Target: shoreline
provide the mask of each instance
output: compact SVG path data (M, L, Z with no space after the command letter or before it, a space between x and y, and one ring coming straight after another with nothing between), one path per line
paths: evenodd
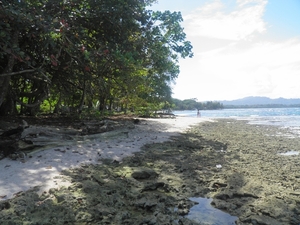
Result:
M39 151L31 155L32 158L28 158L23 162L18 160L14 161L8 158L0 160L0 197L0 202L14 197L18 193L23 192L39 186L39 195L52 188L60 188L64 186L68 186L72 184L64 179L59 179L61 171L70 168L79 167L83 164L99 164L103 158L112 158L113 160L120 161L125 157L131 156L135 152L140 151L145 144L166 142L172 136L178 135L183 132L191 126L201 122L208 121L210 119L181 117L173 119L163 118L165 119L141 119L141 123L133 128L128 129L128 135L122 135L118 137L114 137L109 139L105 138L101 140L93 140L84 143L79 141L73 145L69 145L57 147L50 147L47 149Z
M199 225L205 223L212 225L212 221L222 224L222 219L216 222L213 213L206 212L198 212L198 220L189 220L187 216L192 208L196 203L190 199L194 197L212 198L211 204L216 208L238 218L235 224L246 225L254 224L281 225L289 224L300 225L300 166L299 161L300 155L279 155L293 150L300 151L300 137L290 138L288 131L275 126L253 125L249 124L245 121L230 119L218 119L214 121L201 118L178 118L178 120L160 119L165 123L149 120L145 120L133 130L129 139L135 137L134 142L124 142L122 148L130 145L141 149L120 160L108 159L103 159L97 164L84 164L64 170L61 175L62 180L70 182L70 187L54 187L38 196L35 189L21 194L13 199L0 202L0 221L12 220L29 221L45 224L81 223L86 224L105 224L109 223L120 224L168 224ZM142 145L146 138L149 142ZM140 132L142 126L144 133ZM5 210L7 203L9 207ZM21 204L25 201L26 205Z
M214 199L212 205L217 208L224 210L231 214L239 217L240 224L291 224L300 225L300 173L299 154L288 155L283 153L295 152L300 153L300 136L292 135L290 131L281 127L269 125L261 125L249 124L248 121L225 119L219 119L217 123L206 126L201 125L190 130L191 133L200 133L204 139L216 140L216 141L224 144L224 154L220 155L220 159L214 162L222 164L222 169L216 174L216 178L211 185L214 189L205 195Z

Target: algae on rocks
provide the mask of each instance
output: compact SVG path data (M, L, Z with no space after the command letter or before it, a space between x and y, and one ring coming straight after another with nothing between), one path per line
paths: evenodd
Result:
M134 225L147 224L166 224L175 225L202 224L201 221L193 221L186 217L190 209L195 204L189 197L208 197L213 198L212 205L229 213L239 218L236 224L300 224L300 217L299 156L286 157L276 153L296 149L300 146L300 138L296 137L292 139L284 136L277 136L280 128L274 127L258 126L250 125L243 121L229 120L218 120L218 122L201 123L180 136L172 137L170 141L162 143L156 143L144 146L142 151L117 163L112 160L103 160L102 164L92 165L85 165L63 171L62 174L71 180L72 184L69 188L52 189L38 197L35 189L20 194L12 199L0 202L0 224L130 224Z

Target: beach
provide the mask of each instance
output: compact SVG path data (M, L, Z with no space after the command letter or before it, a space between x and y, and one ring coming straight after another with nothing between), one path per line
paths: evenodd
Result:
M170 136L178 135L183 132L191 126L204 121L208 121L208 119L196 118L198 119L184 117L180 117L176 119L144 119L137 125L132 125L129 129L121 129L126 131L127 136L121 132L111 137L105 137L98 139L93 139L84 142L78 141L71 144L66 142L57 147L50 148L32 155L32 158L28 158L24 161L16 161L6 158L0 161L0 196L4 196L0 201L11 198L17 193L38 186L40 190L39 194L52 188L59 188L63 186L69 185L69 183L59 179L53 178L59 176L61 171L68 168L77 167L83 164L97 164L101 163L101 159L110 158L117 161L121 161L124 157L132 155L135 152L140 151L142 146L153 143L160 143L168 140Z
M0 161L0 195L3 196L0 202L0 224L187 224L225 224L221 219L216 221L208 211L199 212L199 219L189 219L189 211L197 203L190 198L200 197L212 199L211 205L226 212L236 218L235 224L300 224L300 159L300 138L291 135L289 130L273 126L250 125L245 121L229 119L217 119L178 117L174 119L141 119L140 123L129 129L126 134L110 139L99 140L56 148L38 152L24 162L15 161L4 159ZM206 214L205 218L200 216Z

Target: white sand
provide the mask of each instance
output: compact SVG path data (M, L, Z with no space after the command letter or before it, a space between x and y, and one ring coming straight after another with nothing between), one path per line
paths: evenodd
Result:
M178 135L179 133L183 132L191 126L209 119L199 118L177 117L176 119L148 119L144 120L133 129L129 129L128 137L122 135L113 139L101 140L93 140L85 144L78 143L75 145L49 149L34 153L31 158L27 158L25 162L16 161L6 158L0 161L0 201L13 197L17 193L21 191L25 191L37 186L41 187L39 193L47 191L51 188L59 188L63 186L68 186L70 183L60 175L60 171L68 168L75 167L88 163L97 164L101 163L101 158L112 158L120 162L123 157L129 156L134 152L139 151L143 145L151 143L163 142L169 139L170 136Z

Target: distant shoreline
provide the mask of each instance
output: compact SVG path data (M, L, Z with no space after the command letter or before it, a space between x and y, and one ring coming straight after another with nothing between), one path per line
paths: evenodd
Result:
M273 104L268 104L264 105L223 105L224 107L224 109L239 109L246 108L244 109L251 108L299 108L300 106L300 104L293 105L289 105Z
M222 103L224 107L232 106L243 107L258 107L256 108L266 107L270 108L271 106L272 108L279 107L300 107L300 99L298 98L290 99L284 98L280 98L272 99L267 97L255 96L250 96L252 97L247 97L239 99L233 100L228 100L218 101Z

